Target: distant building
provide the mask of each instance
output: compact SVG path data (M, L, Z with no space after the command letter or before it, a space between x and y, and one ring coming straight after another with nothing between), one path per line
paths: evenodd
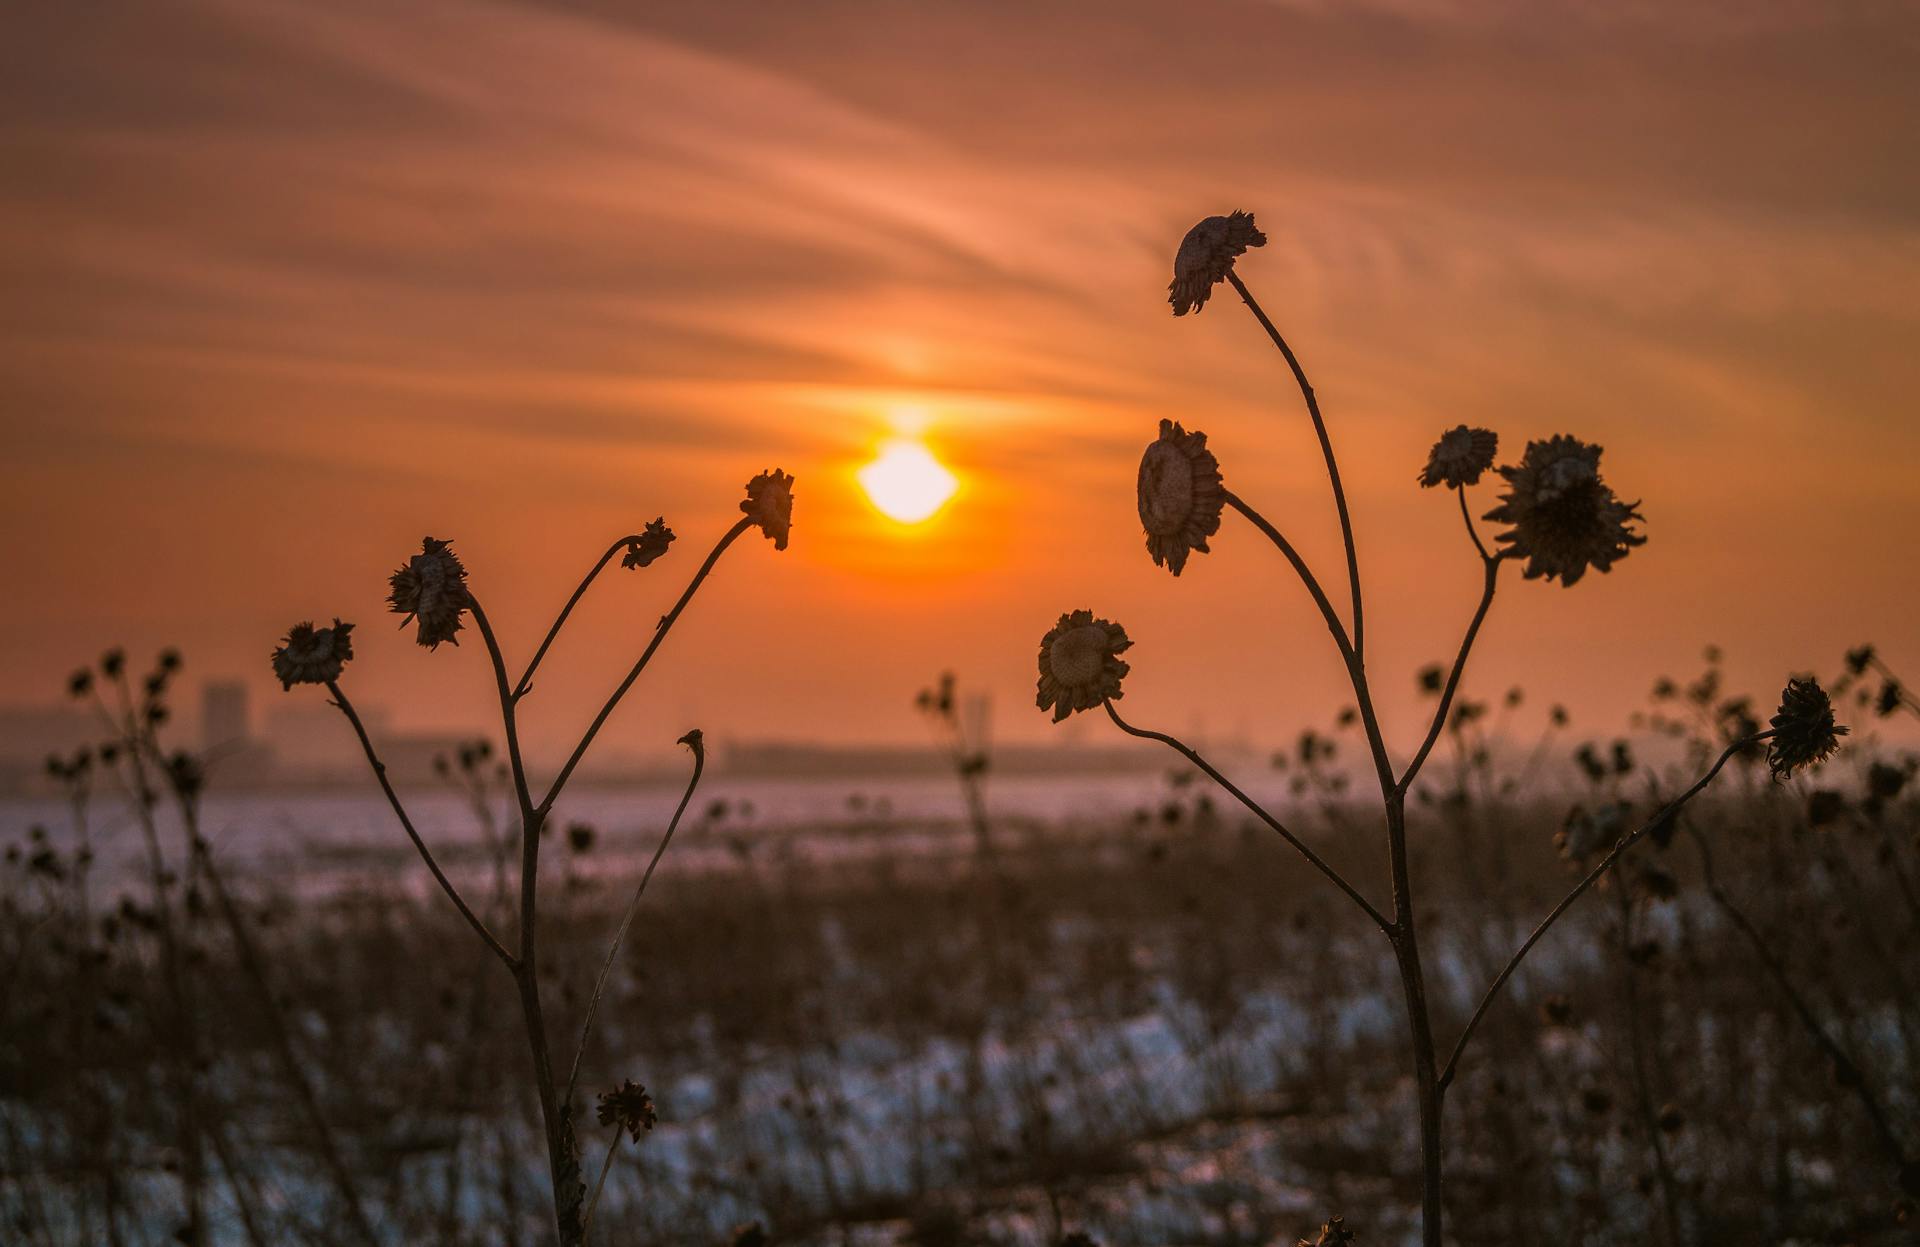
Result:
M202 685L202 748L210 753L241 748L252 742L248 687L244 682L236 680L209 680Z

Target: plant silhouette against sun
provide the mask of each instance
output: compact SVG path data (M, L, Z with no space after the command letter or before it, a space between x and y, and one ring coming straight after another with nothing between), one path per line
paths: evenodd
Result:
M389 579L388 605L429 651L458 642L469 618L484 642L494 679L518 821L520 860L517 928L510 946L472 908L420 836L340 681L353 656L354 626L337 619L324 628L307 621L293 626L271 656L275 675L289 691L296 684L323 685L354 731L382 792L436 883L477 938L508 970L516 986L533 1067L533 1087L540 1105L559 1242L564 1247L580 1247L622 1133L616 1130L590 1199L582 1179L574 1097L592 1024L617 955L647 886L699 784L704 765L704 744L698 728L679 738L693 754L693 770L680 802L624 913L581 1019L579 1040L565 1077L558 1077L540 990L538 884L541 835L565 787L607 721L644 670L722 556L741 536L756 528L783 551L791 531L794 479L779 470L761 473L747 484L740 517L719 539L670 611L654 624L651 638L584 732L542 795L537 795L523 763L516 711L533 689L533 676L582 597L617 554L624 569L644 569L666 554L676 536L660 518L610 544L563 606L519 678L510 681L502 646L451 542L431 537ZM601 1096L601 1124L619 1124L639 1142L643 1117L638 1106L645 1099L644 1127L652 1128L652 1103L634 1083Z
M1520 944L1489 985L1443 1062L1433 1030L1407 846L1406 805L1409 793L1448 721L1473 646L1493 602L1501 568L1514 561L1526 577L1573 586L1591 569L1606 572L1644 542L1637 505L1618 498L1600 473L1601 448L1565 434L1527 443L1517 463L1495 467L1499 441L1493 431L1461 425L1441 435L1417 477L1420 486L1452 491L1482 572L1482 593L1451 667L1446 669L1430 724L1409 761L1397 768L1378 720L1368 681L1359 559L1336 457L1319 402L1299 360L1235 271L1236 258L1268 241L1248 212L1201 220L1178 247L1169 299L1176 316L1203 310L1216 284L1230 283L1290 367L1321 448L1342 535L1349 586L1348 615L1343 618L1300 553L1274 524L1226 487L1205 435L1165 419L1143 457L1137 480L1138 509L1151 559L1177 577L1219 531L1223 510L1234 509L1274 545L1312 596L1350 681L1382 803L1392 896L1384 908L1371 901L1273 815L1185 743L1168 734L1134 726L1116 708L1130 664L1119 656L1134 644L1124 628L1085 609L1062 614L1040 643L1037 705L1058 720L1097 706L1124 732L1174 749L1248 809L1348 898L1387 940L1402 984L1420 1121L1423 1244L1442 1243L1443 1191L1442 1114L1447 1091L1486 1012L1525 957L1558 919L1641 839L1666 825L1740 752L1765 741L1776 778L1825 760L1845 730L1835 724L1828 696L1813 679L1791 681L1771 725L1731 742L1700 778L1636 829L1626 830ZM1484 519L1504 525L1490 546L1481 536L1466 492L1491 470L1505 489Z

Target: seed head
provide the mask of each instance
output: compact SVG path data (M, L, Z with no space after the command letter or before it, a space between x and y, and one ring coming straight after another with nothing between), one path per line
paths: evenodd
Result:
M1121 626L1093 616L1087 609L1061 615L1055 626L1041 639L1038 660L1037 708L1053 710L1055 723L1066 719L1071 713L1099 706L1105 699L1122 697L1121 682L1130 667L1117 656L1132 645Z
M612 1125L627 1131L637 1144L643 1131L650 1131L657 1123L657 1115L654 1103L644 1087L628 1080L613 1090L598 1094L597 1119L602 1126Z
M774 543L776 551L784 551L787 547L792 521L794 478L777 469L762 472L747 483L747 498L740 503L740 508Z
M1237 210L1225 216L1209 216L1191 228L1181 242L1174 263L1174 277L1169 287L1169 301L1176 316L1203 309L1214 285L1225 280L1237 257L1249 248L1266 245L1266 236L1255 226L1253 214Z
M1442 435L1432 448L1426 465L1417 478L1422 487L1446 486L1458 488L1477 483L1485 471L1492 467L1498 448L1497 434L1489 430L1462 424Z
M1345 1228L1344 1218L1336 1216L1325 1222L1313 1239L1297 1239L1297 1247L1342 1247L1355 1241L1355 1236Z
M1837 751L1839 737L1847 734L1848 728L1836 724L1830 698L1812 676L1805 679L1790 679L1783 693L1779 709L1769 722L1776 733L1769 742L1768 759L1770 770L1776 779L1784 778L1797 770L1820 763Z
M1573 585L1591 565L1603 572L1647 540L1628 526L1632 520L1644 520L1632 504L1622 503L1602 480L1597 466L1603 449L1561 434L1542 442L1529 442L1519 465L1497 468L1509 485L1499 504L1485 519L1513 525L1497 539L1510 547L1512 555L1526 559L1525 577L1559 578L1564 587Z
M1205 433L1184 431L1179 423L1162 418L1157 439L1147 447L1140 464L1137 485L1139 515L1146 534L1146 546L1156 565L1164 565L1176 577L1182 572L1191 551L1209 552L1206 539L1219 530L1225 497L1218 461L1206 447Z
M467 572L448 541L425 537L420 552L390 576L389 610L404 616L401 627L418 618L417 643L432 650L444 641L458 644L456 635L463 625L463 617L472 602L466 584Z
M302 622L290 628L281 645L273 651L272 662L275 675L287 690L297 683L325 684L339 678L345 665L352 657L351 633L353 625L336 619L331 627L318 629L310 622Z
M666 553L671 543L675 538L675 533L665 525L664 516L647 523L642 534L630 543L622 559L622 567L628 569L644 568Z

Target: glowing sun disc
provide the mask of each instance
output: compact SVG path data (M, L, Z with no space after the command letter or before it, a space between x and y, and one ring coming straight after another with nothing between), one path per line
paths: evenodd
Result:
M905 524L919 523L931 517L951 498L958 485L957 478L935 458L925 446L913 441L895 441L884 445L875 459L857 472L857 478L875 507L890 518Z

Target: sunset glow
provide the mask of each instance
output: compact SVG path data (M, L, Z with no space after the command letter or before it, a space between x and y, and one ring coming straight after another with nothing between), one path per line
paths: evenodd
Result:
M941 464L922 443L898 439L882 447L877 457L858 472L858 479L873 505L886 516L904 524L916 524L929 519L941 509L958 488L958 481L954 474Z

